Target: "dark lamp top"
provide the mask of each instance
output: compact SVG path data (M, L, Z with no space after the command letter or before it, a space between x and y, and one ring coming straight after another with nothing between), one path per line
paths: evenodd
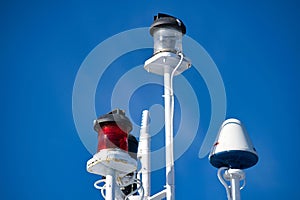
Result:
M101 116L95 121L94 126L94 130L98 132L102 125L104 125L108 123L115 123L125 132L129 133L132 129L132 124L129 119L125 116L125 111L121 110L117 108L117 109L114 110L106 114Z
M187 33L186 32L186 28L183 22L179 19L172 16L166 14L158 13L158 15L156 16L154 16L154 21L151 26L150 29L150 34L153 36L154 31L160 28L172 28L177 30L183 34Z

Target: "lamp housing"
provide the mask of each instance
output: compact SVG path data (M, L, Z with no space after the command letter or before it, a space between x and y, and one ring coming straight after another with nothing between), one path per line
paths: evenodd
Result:
M171 73L173 70L175 76L180 74L186 70L191 66L191 62L188 58L183 55L182 51L182 37L186 32L186 28L183 22L179 19L172 16L166 14L158 13L158 15L154 17L154 21L150 28L150 33L153 37L154 43L154 52L151 58L145 61L144 67L146 71L163 76L166 73ZM177 67L175 66L180 65Z
M160 52L170 52L177 53L182 52L182 37L186 32L186 28L182 21L181 20L169 15L165 14L158 13L158 15L154 17L154 21L150 28L150 34L153 36L154 40L154 54L156 54Z
M125 116L125 112L124 111L119 109L115 109L115 110L104 115L99 117L98 119L94 121L94 129L98 134L98 145L97 152L98 152L103 149L115 148L119 148L125 151L128 151L128 135L129 133L132 129L132 125L129 119Z
M258 161L258 155L246 130L240 121L236 119L226 119L223 123L219 131L218 135L210 153L209 158L210 162L214 167L218 168L225 167L233 169L244 169L249 168L255 165Z

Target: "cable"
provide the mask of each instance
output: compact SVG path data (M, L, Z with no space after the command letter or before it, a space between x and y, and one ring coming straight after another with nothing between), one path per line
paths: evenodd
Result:
M119 179L117 186L121 189L122 188L133 184L137 184L138 186L135 190L131 192L127 195L125 196L124 200L128 200L128 198L139 191L141 191L141 194L139 194L140 198L140 200L143 200L144 196L144 189L142 183L139 179L135 178L125 181L128 183L123 183L122 179ZM105 192L106 188L106 179L101 179L96 181L95 180L94 187L99 190L100 190L101 194L104 199L106 198ZM104 185L100 186L101 183L104 183Z
M104 182L105 183L105 181L105 179L99 179L101 180L97 180L94 184L94 186L95 188L100 190L104 188L105 187L105 184L103 185L104 186L101 186L97 185Z
M94 187L102 192L101 193L101 194L104 199L106 198L104 191L106 190L106 179L99 179L101 180L97 180L94 184ZM103 186L99 186L100 183L104 183L104 185Z
M218 169L218 173L217 174L218 178L224 187L225 187L228 200L229 200L233 199L231 197L230 187L223 178L221 174L222 171L224 170L228 170L228 168L226 167L222 167Z
M182 63L184 57L183 53L179 52L178 55L180 56L180 60L176 66L173 70L170 77L170 83L171 81L170 86L170 92L171 94L169 95L173 96L173 78L175 74L175 73Z
M124 199L126 200L131 196L140 190L141 192L142 193L138 196L140 196L140 200L142 200L144 195L144 191L142 183L139 179L134 179L131 183L127 183L122 185L119 185L120 189L121 187L125 187L133 184L136 184L140 187L138 187L133 191L131 192L127 195L126 195Z
M136 178L135 179L136 175L136 171L134 171L132 175L127 175L122 178L118 178L117 181L118 181L118 185L121 187L125 187L129 185L133 184Z
M184 56L182 52L179 52L178 55L180 56L180 60L176 66L173 70L170 76L170 89L171 105L171 109L170 113L171 119L171 127L173 127L174 110L174 97L173 92L174 94L173 89L173 80L175 73L182 63Z
M246 185L246 179L244 177L243 182L243 183L241 187L240 188L241 191Z
M179 52L178 55L180 56L180 60L177 65L173 70L170 76L170 88L171 104L171 125L173 128L173 124L174 110L174 96L173 92L174 94L173 87L173 80L175 73L182 63L183 59L184 58L183 53Z

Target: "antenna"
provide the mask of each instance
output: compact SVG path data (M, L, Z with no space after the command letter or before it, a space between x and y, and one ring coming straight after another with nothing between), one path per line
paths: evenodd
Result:
M151 145L150 147L151 139L149 133L149 111L145 109L142 113L142 119L140 133L139 143L138 154L138 158L140 159L141 165L141 169L139 173L140 175L141 173L141 179L143 184L144 194L144 198L147 199L150 197L151 191L151 178L150 174L151 170L151 160L150 153Z
M218 134L214 145L209 156L210 163L215 167L218 168L218 178L225 188L227 193L228 200L240 200L240 190L243 189L246 183L245 180L245 174L243 169L249 168L255 165L258 161L258 156L256 150L253 145L245 129L240 121L236 119L228 119L223 122ZM225 181L230 181L230 187ZM240 188L240 181L243 181L243 184ZM222 171L225 171L223 177L222 176Z

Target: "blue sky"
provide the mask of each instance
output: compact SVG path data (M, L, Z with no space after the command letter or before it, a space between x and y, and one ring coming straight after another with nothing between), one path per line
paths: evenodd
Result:
M0 11L1 78L0 82L2 94L1 103L1 126L0 147L2 158L0 170L1 184L1 200L32 199L101 199L99 192L92 187L97 176L88 173L85 168L86 162L92 156L80 140L74 123L72 111L72 93L76 75L84 60L99 43L116 34L131 29L150 26L154 15L158 12L168 13L183 20L187 27L187 34L205 48L217 66L225 87L227 104L226 117L237 117L244 123L259 154L259 163L254 167L246 170L247 184L241 194L243 199L300 199L298 187L299 176L297 171L300 161L298 142L299 138L300 111L299 76L300 31L299 27L300 9L299 3L295 1L253 1L249 2L231 1L154 1L17 1L1 2ZM216 177L216 169L210 165L207 158L199 159L198 153L210 121L211 110L210 99L207 88L202 78L193 68L184 74L193 87L200 102L200 127L190 147L176 162L176 199L226 199L225 190ZM113 62L99 82L95 98L97 115L110 111L111 92L122 72L126 72L135 66L140 65L151 56L151 49L127 53ZM156 85L145 85L134 93L130 101L130 114L133 121L138 124L142 109L154 103L158 104L162 103L162 88ZM160 191L164 183L164 170L159 170L152 173L152 193ZM159 133L153 138L154 148L159 148L163 143L163 134ZM178 104L175 104L175 122L179 121L180 109ZM146 91L154 96L143 98ZM134 134L140 131L135 129ZM123 67L119 72L118 67Z

